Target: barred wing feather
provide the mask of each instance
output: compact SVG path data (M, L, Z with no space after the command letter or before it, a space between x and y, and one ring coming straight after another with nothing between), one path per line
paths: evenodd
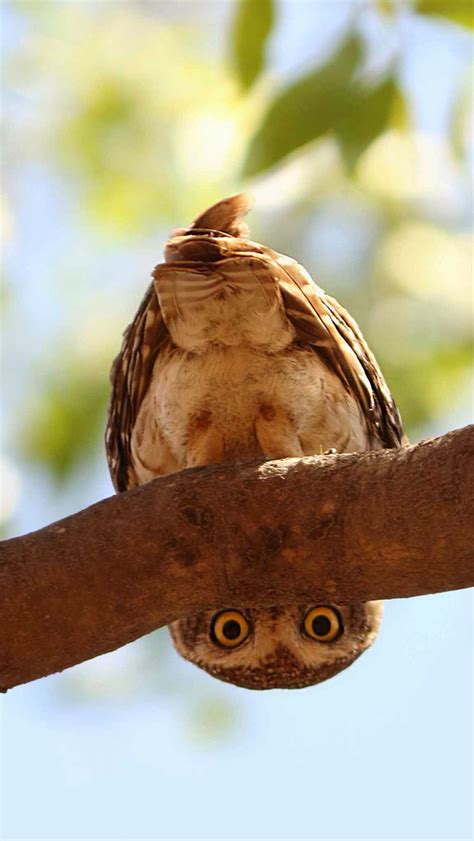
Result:
M313 346L325 361L339 376L348 390L356 396L366 419L367 426L372 445L387 448L399 447L406 441L399 412L376 361L365 341L357 324L340 304L317 286L306 271L295 261L281 255L274 254L278 264L283 271L280 275L280 287L288 318L295 327L298 342Z
M159 353L170 342L168 333L164 324L153 283L148 288L134 319L125 332L121 349L113 364L111 372L112 391L109 408L105 440L109 468L115 489L120 492L135 487L139 484L133 468L131 456L131 437L141 404L151 379L154 364Z

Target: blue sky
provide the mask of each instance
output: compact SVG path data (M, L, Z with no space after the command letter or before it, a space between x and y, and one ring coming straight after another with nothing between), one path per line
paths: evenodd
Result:
M61 702L60 675L11 691L3 700L4 838L171 838L466 839L470 838L472 774L472 600L467 592L389 603L379 642L356 665L330 682L298 692L250 693L223 685L218 691L219 697L239 700L239 719L230 736L219 742L202 743L184 727L178 700L174 706L150 692L138 699ZM184 663L180 667L189 679L186 690L197 694L211 679ZM126 685L127 649L104 658L113 660Z
M467 591L388 603L379 641L353 667L327 683L301 691L253 693L216 682L170 653L165 632L72 670L19 688L0 699L2 754L1 807L4 839L357 839L467 839L472 837L472 596ZM120 259L126 297L137 276L146 276L151 258L151 242L118 253L116 245L91 241L78 225L68 199L69 185L43 169L26 165L9 186L18 234L8 265L10 275L21 287L21 304L12 313L24 312L26 330L40 346L56 328L62 309L46 285L50 264L59 265L72 235L86 275L100 251L107 278ZM410 45L404 71L421 129L438 132L447 125L449 87L464 65L470 49L465 33L407 22L403 34ZM294 73L344 20L343 4L293 2L284 3L282 23L271 49L276 69L282 74ZM23 505L15 523L18 533L35 528L112 492L101 456L95 471L79 474L76 487L58 495L39 470L31 470L25 480ZM36 351L32 342L18 348L18 367L5 372L9 401L4 413L8 422L16 406L18 369L34 375L27 358ZM208 732L197 712L207 708L224 710L230 726ZM12 46L21 31L14 8L4 3L6 47ZM468 405L438 420L439 432L468 421ZM27 274L31 250L36 253L36 277ZM166 685L160 684L160 657L166 658ZM76 306L87 300L87 284L77 292Z

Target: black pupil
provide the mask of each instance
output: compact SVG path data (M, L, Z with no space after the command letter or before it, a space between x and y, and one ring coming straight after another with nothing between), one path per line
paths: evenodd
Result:
M324 615L320 615L315 617L312 621L312 628L315 635L320 636L324 636L328 634L331 629L331 623L328 617Z
M229 620L224 623L223 628L223 634L227 640L235 640L240 636L241 632L241 627L239 623L235 620Z

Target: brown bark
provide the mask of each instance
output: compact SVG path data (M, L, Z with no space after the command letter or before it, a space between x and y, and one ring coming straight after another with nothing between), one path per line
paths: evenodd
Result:
M474 518L472 489L474 426L399 450L200 468L171 475L119 496L114 496L36 532L4 542L1 547L0 574L1 611L0 686L4 689L55 672L123 645L179 617L200 609L285 603L292 600L341 602L410 596L474 586Z

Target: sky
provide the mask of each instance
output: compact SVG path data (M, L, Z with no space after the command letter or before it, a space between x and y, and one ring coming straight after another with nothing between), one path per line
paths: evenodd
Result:
M219 686L218 697L239 700L239 715L231 734L220 741L205 741L184 726L178 701L171 705L150 690L139 698L103 699L63 703L59 675L10 691L2 701L3 808L4 838L74 838L325 839L469 839L471 826L472 754L472 599L468 591L389 603L379 641L356 665L325 684L296 692L251 693L227 685ZM106 682L111 672L126 684L129 647L94 661L95 680ZM183 686L197 695L212 678L181 662L180 671L191 680ZM88 670L86 663L75 670Z
M473 656L472 595L467 591L387 603L379 641L352 667L329 682L300 691L251 692L219 683L169 652L165 631L68 671L18 688L1 698L1 816L3 839L223 839L404 839L468 839L472 837L473 741ZM42 294L40 281L77 222L61 185L50 173L26 167L11 188L19 237L9 268L12 277L21 279L25 317L38 344L54 329L58 315L51 298ZM404 69L421 129L437 132L447 120L446 92L466 55L466 40L456 33L440 36L436 26L418 31L406 26L406 40L424 38L424 49L411 50ZM320 21L337 30L343 15L334 5L292 1L283 4L283 20L272 48L278 71L290 75L314 54L314 44L329 34ZM103 463L80 477L80 496L69 488L59 498L39 471L32 470L23 489L24 504L16 521L17 533L36 528L112 492ZM119 259L129 280L150 263L150 251L111 254L105 250L104 265ZM4 4L6 46L11 47L21 30L12 5ZM448 429L468 421L469 406L462 405L439 421ZM28 249L36 250L38 275L26 277ZM79 229L74 235L83 239L84 274L94 248ZM12 409L16 404L13 370L7 376ZM160 661L166 656L166 684L160 683ZM33 343L26 343L22 354L34 353ZM51 236L51 219L57 227Z

